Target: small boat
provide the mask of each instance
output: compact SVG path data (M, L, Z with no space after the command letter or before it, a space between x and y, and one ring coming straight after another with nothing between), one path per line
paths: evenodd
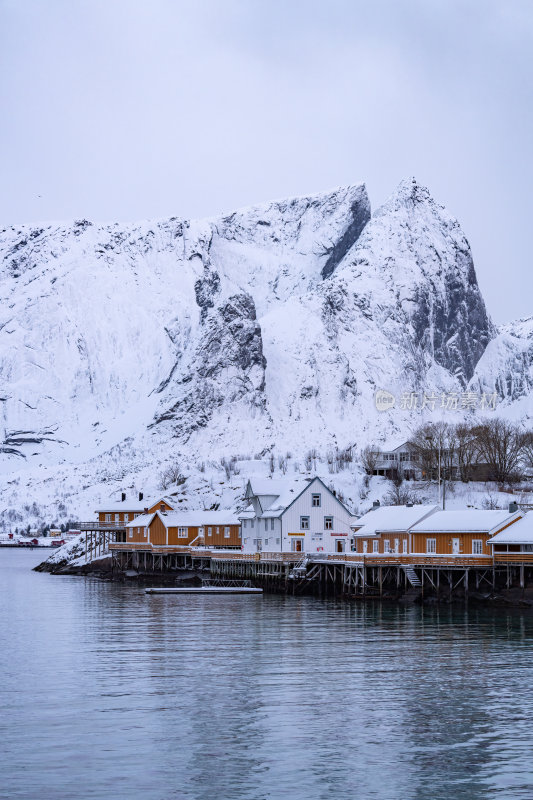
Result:
M204 586L202 587L184 587L176 588L172 587L152 588L146 588L144 593L151 594L263 594L263 588L236 586Z

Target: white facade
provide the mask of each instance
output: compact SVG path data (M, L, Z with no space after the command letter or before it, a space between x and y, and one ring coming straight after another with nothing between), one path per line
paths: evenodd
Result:
M279 518L272 516L241 518L241 534L242 548L244 552L281 552L281 522Z
M310 481L286 482L273 482L271 487L267 479L255 483L253 479L249 482L246 495L250 502L248 509L240 514L243 546L244 552L281 552L323 553L345 552L349 550L350 526L354 517L318 477Z

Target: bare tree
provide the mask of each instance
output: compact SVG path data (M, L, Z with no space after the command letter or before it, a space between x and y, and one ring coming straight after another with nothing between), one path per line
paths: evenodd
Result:
M186 477L181 472L179 465L172 465L168 467L160 474L159 487L162 491L165 491L173 485L181 485L186 482Z
M522 462L524 467L528 469L533 469L533 431L529 431L524 434L523 448L522 455Z
M514 423L498 418L494 418L474 429L480 458L488 465L493 475L494 480L503 483L513 479L519 470L527 442L527 435Z
M384 498L386 505L394 505L396 506L416 503L416 498L411 491L401 485L392 484L394 485Z
M472 468L475 461L478 450L478 445L476 436L472 427L464 423L460 423L455 426L455 437L457 464L461 481L468 482L472 477Z
M429 422L421 426L415 430L409 442L419 459L423 475L430 480L436 479L440 468L441 477L451 479L455 462L456 440L454 427L444 422L433 423Z
M482 505L483 509L488 510L499 510L501 507L498 500L498 496L493 494L489 491L483 500Z
M395 487L399 487L403 484L404 480L404 468L402 463L396 462L390 469L390 479Z
M367 475L373 475L378 463L381 458L381 450L378 448L373 448L369 445L368 445L362 449L359 454L359 459L364 470Z
M228 459L224 456L219 463L224 470L227 480L231 479L232 474L236 475L240 474L240 470L237 465L238 460L236 456L232 456Z

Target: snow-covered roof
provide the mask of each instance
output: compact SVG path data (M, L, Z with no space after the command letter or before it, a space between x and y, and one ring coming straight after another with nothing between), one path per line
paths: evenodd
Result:
M277 518L281 517L285 509L285 506L281 506L280 508L269 508L265 509L263 513L257 516L253 508L249 508L243 511L237 512L237 515L240 520L256 519L264 519ZM277 505L276 503L273 505Z
M217 511L210 510L208 511L203 510L172 512L157 512L139 516L125 526L129 528L148 526L156 514L160 517L165 527L176 527L199 526L217 525L222 526L235 525L239 525L239 519L233 510L221 509Z
M172 507L174 503L173 499L166 496L157 496L152 498L143 498L143 500L128 500L120 501L112 500L107 504L102 506L96 510L96 513L104 513L135 512L144 511L144 509L152 507L159 503L163 502Z
M139 527L148 526L152 520L156 513L152 513L150 514L143 514L139 515L131 521L126 524L125 527L130 528L135 527Z
M216 511L212 510L200 510L158 513L163 522L166 527L195 526L206 526L217 525L222 526L239 525L239 518L233 510L229 509L220 509Z
M402 440L387 441L386 443L376 445L374 449L379 450L383 452L393 452L399 450L403 448L408 449L414 449L407 440L404 439Z
M324 481L318 475L310 479L300 478L281 480L273 480L269 478L250 478L250 485L254 496L265 497L270 496L275 497L269 504L261 503L263 512L258 518L265 518L280 517L287 508L316 480L320 481L326 490L330 491ZM248 513L252 507L250 505L245 512L239 512L240 519L255 517L255 513Z
M488 533L517 515L506 510L489 510L463 509L461 510L451 510L439 511L411 528L413 533L462 532L471 532Z
M254 477L249 479L250 486L254 496L263 497L273 497L274 499L268 504L262 503L264 517L280 516L283 510L293 502L313 481L300 478L286 479L256 478Z
M272 510L287 507L306 487L310 485L311 481L302 478L284 479L258 478L250 478L250 486L254 496L265 497L271 496L275 498L267 507Z
M352 524L357 528L355 536L370 536L385 532L407 531L420 521L439 510L439 506L433 505L419 505L409 506L403 505L401 506L381 506L371 510Z
M533 511L530 511L523 517L509 526L502 531L498 533L489 540L491 544L510 544L533 544Z

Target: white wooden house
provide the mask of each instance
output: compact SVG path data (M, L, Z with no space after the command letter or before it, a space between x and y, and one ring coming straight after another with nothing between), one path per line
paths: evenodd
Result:
M244 552L278 552L327 553L349 551L350 526L354 518L346 507L319 477L309 480L296 480L250 479L246 488L245 498L249 503L246 509L238 514L241 524L242 546Z
M401 472L406 479L411 479L420 480L422 476L422 466L420 457L413 445L408 442L399 443L390 443L382 448L375 450L376 462L374 467L373 474L392 478L396 473Z

